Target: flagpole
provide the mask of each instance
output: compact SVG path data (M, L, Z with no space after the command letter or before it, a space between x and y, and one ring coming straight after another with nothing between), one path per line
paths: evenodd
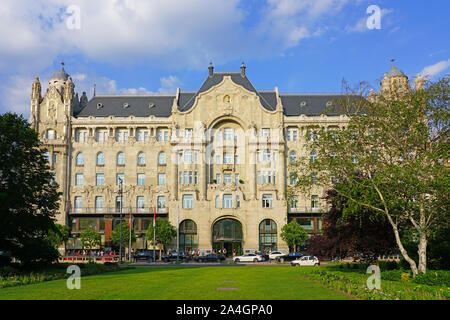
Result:
M131 232L132 224L132 210L130 205L129 222L129 261L132 262L131 250L132 242Z

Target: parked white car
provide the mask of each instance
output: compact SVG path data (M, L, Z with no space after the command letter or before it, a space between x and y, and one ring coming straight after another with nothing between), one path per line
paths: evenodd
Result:
M273 251L275 252L270 252L269 255L269 260L276 260L277 257L285 256L285 254L281 252L277 251Z
M232 260L235 262L259 262L263 261L263 257L261 255L253 254L243 254L245 255L233 257L235 258Z
M320 262L318 258L314 256L304 256L300 258L291 262L291 265L294 266L319 266L320 264Z

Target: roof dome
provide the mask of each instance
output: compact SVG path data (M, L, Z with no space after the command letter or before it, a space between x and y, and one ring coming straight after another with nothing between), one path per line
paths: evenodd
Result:
M393 61L392 64L391 68L386 74L388 77L401 76L405 77L405 74L393 64L395 63Z
M60 70L54 73L54 76L53 74L52 79L58 79L67 80L69 78L69 74L65 73L67 72L65 71L63 65Z

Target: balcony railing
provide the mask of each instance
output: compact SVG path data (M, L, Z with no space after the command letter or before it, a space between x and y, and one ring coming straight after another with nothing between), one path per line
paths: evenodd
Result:
M70 208L70 214L120 214L120 208L112 207L108 207L104 208ZM154 214L155 207L134 208L124 207L121 213L125 215L130 213L135 214ZM156 214L168 214L168 208L156 208Z
M289 207L288 209L288 213L321 213L326 212L326 208L324 207L310 207L304 206L306 207L299 207L293 208Z

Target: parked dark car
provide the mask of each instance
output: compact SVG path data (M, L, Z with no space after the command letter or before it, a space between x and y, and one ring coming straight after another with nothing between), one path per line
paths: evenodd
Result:
M269 255L265 253L261 252L256 252L257 255L261 255L263 259L263 261L269 261Z
M276 261L281 262L289 262L300 258L305 255L304 254L299 252L292 252L286 255L282 256L276 258Z
M172 253L165 255L162 256L162 260L165 262L183 261L186 262L190 260L189 254L185 252L181 252L177 253L178 252L172 252Z
M141 251L133 256L133 260L137 262L137 261L141 261L144 260L148 262L153 262L154 260L153 251ZM156 258L155 260L158 260L158 253L155 254Z
M220 262L226 259L225 258L225 257L221 255L217 254L208 254L204 256L200 256L197 258L198 262Z

